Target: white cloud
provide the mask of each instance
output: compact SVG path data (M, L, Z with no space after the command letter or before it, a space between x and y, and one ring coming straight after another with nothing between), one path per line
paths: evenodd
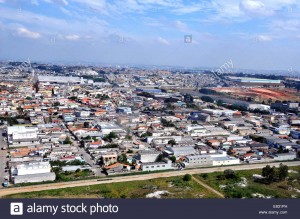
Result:
M64 37L66 40L75 41L79 40L81 37L78 35L75 34L71 35L67 35Z
M25 28L21 28L23 27L17 29L17 31L18 35L24 37L35 39L37 39L41 37L41 34L37 32L33 32Z
M161 37L158 37L156 41L161 44L166 45L170 45L170 42L167 40Z
M289 19L287 20L274 20L270 26L270 29L275 31L282 32L300 32L300 21L295 19Z
M32 5L38 6L39 4L38 0L31 0L31 4L34 4Z
M181 21L178 20L174 22L174 24L175 28L176 28L183 32L187 32L188 30L189 29L187 24Z
M206 8L201 5L182 5L181 7L177 7L172 10L174 13L181 14L188 14L198 12L202 10L204 11L207 10Z
M273 10L266 6L263 2L256 0L242 0L240 4L240 9L246 13L246 14L250 15L254 15L269 16L273 14L274 12Z
M67 0L44 0L45 2L57 4L63 6L67 6L69 4Z
M268 42L273 40L271 36L265 35L258 35L254 38L258 41L263 42Z

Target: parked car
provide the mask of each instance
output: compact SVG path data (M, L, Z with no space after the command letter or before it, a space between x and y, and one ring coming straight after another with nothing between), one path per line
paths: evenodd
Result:
M8 187L9 185L9 183L7 182L5 182L1 185L4 187Z

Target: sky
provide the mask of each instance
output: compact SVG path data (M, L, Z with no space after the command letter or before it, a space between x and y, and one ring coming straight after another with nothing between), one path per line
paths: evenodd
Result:
M106 63L140 65L157 65L196 67L218 67L231 60L235 68L243 69L300 71L300 0L155 0L0 0L0 60L14 60L18 61L27 60L42 62L77 63L82 63L86 62L98 64Z

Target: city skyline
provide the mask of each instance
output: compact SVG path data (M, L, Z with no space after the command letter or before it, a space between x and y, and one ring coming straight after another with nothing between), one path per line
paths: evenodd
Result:
M29 60L44 62L61 62L115 63L139 65L157 65L199 67L207 66L212 67L221 66L229 60L233 62L236 69L287 70L300 70L300 64L296 60L299 56L300 24L299 19L300 5L299 1L293 0L241 0L232 0L224 2L220 0L203 1L135 0L118 1L90 0L36 0L28 1L16 0L10 1L0 0L0 60Z

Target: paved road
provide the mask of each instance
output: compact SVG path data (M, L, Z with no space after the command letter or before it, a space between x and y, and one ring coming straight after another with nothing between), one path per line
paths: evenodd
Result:
M180 171L174 171L158 173L153 173L141 175L122 176L110 178L109 177L101 179L95 180L89 180L69 182L58 183L46 184L30 186L14 188L8 188L0 189L0 197L13 194L28 192L33 192L38 191L60 189L74 187L83 186L87 186L94 185L111 183L122 182L135 181L148 180L158 178L166 177L181 176L187 174L195 174L208 173L220 171L224 171L225 169L240 170L260 169L266 166L265 162L264 164L241 165L235 166L226 167L226 166L222 167L218 167L195 169L188 169ZM285 162L284 164L288 166L300 166L300 161L294 161L292 162ZM278 167L280 163L271 163L270 165Z
M84 156L82 156L85 161L89 164L91 165L92 169L95 174L95 176L105 176L105 174L101 173L101 169L100 166L95 164L94 160L92 160L90 154L87 153L84 148L81 148L79 149L80 153Z
M192 177L193 180L205 188L219 196L221 198L225 198L223 194L211 187L206 184L200 180L194 177Z
M92 160L90 154L87 153L84 148L80 147L80 144L76 141L78 140L74 140L74 136L71 135L71 133L66 133L71 137L71 141L73 141L74 146L78 147L79 153L82 154L83 159L90 165L92 169L95 174L95 176L105 176L105 174L103 173L101 173L101 169L100 166L95 164L94 160ZM66 124L65 125L66 127Z

